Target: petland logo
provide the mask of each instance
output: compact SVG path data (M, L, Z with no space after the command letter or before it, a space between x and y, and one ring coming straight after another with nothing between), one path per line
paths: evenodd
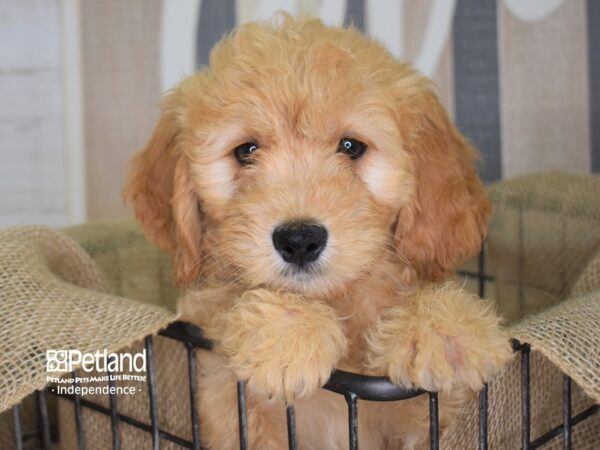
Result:
M94 370L101 372L146 372L146 350L135 354L127 353L109 353L106 349L102 352L99 350L94 353L90 352L82 352L78 350L47 350L47 355L46 368L47 372L71 372L77 367L86 372L90 372Z

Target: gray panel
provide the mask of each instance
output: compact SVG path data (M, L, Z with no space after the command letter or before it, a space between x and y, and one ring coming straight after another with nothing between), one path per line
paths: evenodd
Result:
M591 147L592 155L591 153L592 171L596 173L600 172L600 1L596 0L588 0L587 5L588 29L589 43L588 41L589 63L590 101L590 117Z
M208 63L210 51L223 35L235 27L235 0L202 0L199 15L196 43L196 67L200 67Z
M455 120L461 130L483 154L480 174L487 183L501 178L500 113L496 1L492 0L458 0L454 22L453 42L454 46Z
M352 25L358 29L364 31L365 29L364 22L365 24L365 0L347 0L347 7L345 21L345 26Z

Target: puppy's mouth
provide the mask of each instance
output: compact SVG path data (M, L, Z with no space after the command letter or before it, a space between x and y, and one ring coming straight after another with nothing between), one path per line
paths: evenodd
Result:
M301 294L320 295L327 291L326 287L330 285L327 273L326 263L319 261L299 265L286 263L280 266L275 279L272 279L273 287L280 288Z
M309 263L305 263L301 265L293 264L286 264L284 268L281 270L280 275L283 278L291 279L305 282L312 280L320 275L322 275L323 271L322 264L318 262L311 262Z

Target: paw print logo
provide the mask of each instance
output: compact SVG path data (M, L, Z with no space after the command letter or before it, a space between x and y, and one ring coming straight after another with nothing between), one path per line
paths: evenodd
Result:
M68 371L68 352L65 350L47 350L47 357L46 368L47 372L64 372Z

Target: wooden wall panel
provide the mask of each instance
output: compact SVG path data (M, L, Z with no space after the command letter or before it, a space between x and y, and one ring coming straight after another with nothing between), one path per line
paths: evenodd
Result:
M157 118L160 95L159 45L161 0L82 0L82 45L85 137L87 176L88 219L111 218L128 214L120 197L127 161L148 139Z
M499 2L499 26L502 127L502 164L504 178L524 173L555 169L587 173L590 169L590 136L586 6L585 0L569 0L548 16L536 22L524 22L512 16L503 2Z
M433 0L423 0L418 2L410 1L404 1L405 9L403 16L404 20L404 29L405 57L407 61L414 62L421 48L425 33L427 29L427 23L431 10ZM431 77L436 87L441 100L452 117L454 113L454 90L452 40L451 34L446 37L446 42L435 72Z
M588 47L590 111L591 151L591 159L592 171L595 173L600 173L600 1L596 0L587 0L587 25Z
M62 91L62 59L60 43L60 9L58 0L0 0L0 227L23 224L44 224L52 226L64 225L67 221L67 211L65 199L66 186L65 179L63 102Z
M497 5L496 0L457 0L456 10L453 25L454 87L456 124L463 133L481 151L480 176L487 182L496 181L502 177L501 166L501 143L500 90L498 72Z

